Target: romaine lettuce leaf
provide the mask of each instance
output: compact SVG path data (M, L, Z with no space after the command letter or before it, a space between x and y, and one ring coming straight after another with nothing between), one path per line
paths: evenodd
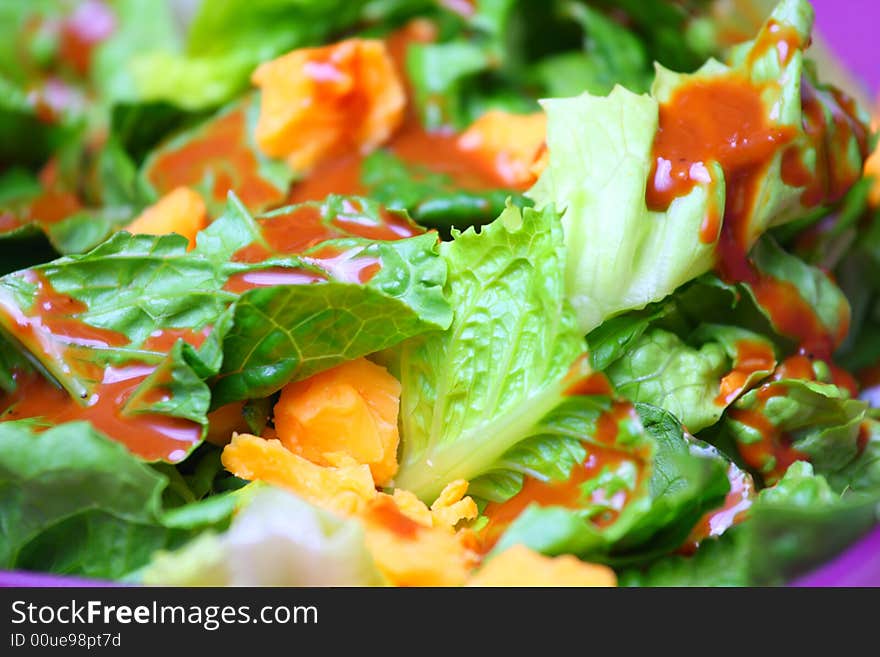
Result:
M0 227L0 248L19 253L9 258L8 272L51 260L59 254L77 254L91 250L129 222L155 198L139 177L137 168L114 134L108 136L96 154L87 134L82 134L77 139L68 141L53 161L57 171L50 180L41 180L23 173L21 169L12 169L0 178L0 213L6 216Z
M468 492L479 499L494 502L502 502L516 495L521 489L526 476L542 481L564 481L569 478L574 468L586 458L589 439L597 433L596 423L603 412L608 410L608 399L568 399L542 420L534 435L517 444L500 457L489 471L470 482Z
M650 97L635 95L618 86L608 97L593 97L587 94L571 99L553 99L542 101L548 118L549 165L529 194L539 207L551 202L566 210L563 219L568 257L566 261L566 277L570 298L578 317L578 326L586 333L610 316L662 299L680 285L710 268L714 258L712 247L700 243L698 234L708 196L701 188L672 207L666 216L654 217L645 206L645 190L651 163L651 149L657 125L657 102Z
M203 113L187 111L171 103L159 101L157 102L123 102L114 104L111 109L110 128L112 136L135 163L140 164L149 152L161 142L165 137L193 124L200 118L204 118Z
M361 170L361 182L368 191L367 195L391 209L407 210L411 217L421 225L437 229L447 236L452 227L462 230L472 226L484 225L499 216L510 198L520 208L530 203L523 196L511 190L500 189L475 192L456 189L449 176L431 171L429 167L408 164L389 151L379 149L365 158Z
M361 0L219 0L200 5L190 25L184 48L174 47L159 48L147 46L141 54L130 61L129 74L135 99L151 101L167 101L190 111L221 106L249 87L249 76L258 64L295 48L319 45L335 33L341 32L358 21L365 3Z
M823 476L814 474L811 464L799 462L792 465L777 485L761 492L749 511L749 518L720 537L704 541L692 557L672 556L662 558L643 571L631 569L620 573L619 584L626 586L754 586L781 585L834 556L880 521L877 510L880 494L876 490L872 494L834 493Z
M747 565L748 540L743 527L736 525L717 538L711 538L702 542L696 552L690 556L674 555L661 558L644 569L629 568L618 572L618 585L624 587L733 587L748 586L751 582Z
M562 235L558 217L550 207L541 212L509 206L500 217L477 233L474 229L455 235L453 242L441 244L441 253L450 268L445 292L456 314L450 328L404 343L399 352L399 375L402 385L401 410L402 452L395 484L431 501L452 479L472 479L491 470L501 456L537 432L540 421L566 398L567 374L586 348L564 296Z
M849 392L833 383L784 378L766 383L758 389L746 393L733 405L725 420L725 427L735 439L742 454L748 454L747 464L771 481L780 474L780 468L786 468L785 455L793 453L810 461L821 474L832 473L846 466L857 455L861 423L865 417L867 403L850 397Z
M589 519L594 515L593 502L586 503L580 509L569 509L557 506L529 506L511 525L493 548L493 555L519 542L546 554L575 554L586 559L621 565L650 559L681 546L702 515L718 506L730 488L726 475L727 461L717 453L684 436L679 422L666 411L641 403L637 408L642 424L639 430L614 448L632 450L639 472L629 486L614 488L615 482L601 478L585 484L587 492L612 486L607 492L610 497L618 490L627 492L627 501L611 524L594 525Z
M824 271L807 264L797 257L786 252L770 237L757 241L751 253L754 264L763 278L770 278L784 285L792 285L801 299L812 312L818 322L818 330L813 332L809 326L794 327L784 325L779 319L786 320L786 313L795 310L790 308L778 308L779 302L772 298L765 300L753 283L746 282L741 285L752 297L755 303L767 316L776 333L795 339L806 337L807 341L816 337L808 333L815 332L827 337L835 345L841 343L849 327L851 313L849 303L845 295Z
M719 9L716 2L681 3L667 0L599 0L598 4L619 12L624 12L629 20L629 29L639 37L652 58L671 70L682 71L694 70L710 55L723 52L725 43L719 39L708 43L693 36L697 22L703 23L718 24L718 28L723 29L725 24L718 19ZM768 0L754 0L765 4L763 15L753 7L748 17L753 20L741 39L746 39L760 26L760 22L769 12L776 0L769 0L770 6L766 7ZM758 12L757 22L753 21ZM730 6L727 0L725 7Z
M430 233L399 242L375 243L361 252L383 261L383 269L364 286L332 281L317 286L291 285L247 292L236 304L233 323L223 342L223 367L213 384L214 407L236 400L264 397L278 390L291 380L300 379L343 362L394 346L406 338L449 325L451 318L442 290L446 271L442 261L435 256L436 237Z
M175 586L366 586L383 584L383 579L364 543L364 531L356 521L341 518L310 505L289 492L266 487L255 492L224 534L206 533L174 552L161 551L139 575L145 585Z
M596 95L605 95L617 84L637 93L648 91L652 77L652 73L645 45L641 39L623 25L586 4L567 2L563 6L566 13L583 27L585 35L584 51L586 68L592 72L593 80L575 93L586 91ZM644 8L640 7L638 13L642 13Z
M631 347L630 351L607 370L609 378L621 394L635 401L648 403L663 408L672 413L690 430L696 432L717 422L723 411L725 405L716 403L721 378L732 368L722 345L710 341L698 348L687 345L673 333L660 329L654 329L647 333Z
M231 498L222 497L212 501L216 512L206 516L192 511L187 523L179 522L173 527L166 523L161 501L167 479L118 444L102 436L85 423L63 424L38 434L25 422L1 422L0 427L0 524L4 529L0 547L0 567L47 571L101 578L118 578L145 564L157 548L178 546L199 531L210 527L225 528L234 505Z
M486 50L472 41L462 40L436 44L413 44L407 52L407 69L414 88L415 101L421 110L423 123L427 129L436 129L449 125L464 127L472 120L465 103L461 86L466 79L489 69L491 61Z
M811 259L817 261L817 265L833 269L838 283L848 298L852 311L849 334L835 355L840 364L853 371L867 369L880 363L880 208L872 208L867 205L865 197L872 184L878 184L872 178L866 178L867 187L853 191L852 207L847 214L840 213L832 230L819 235L819 243ZM798 254L803 255L802 250L798 249Z
M27 34L26 28L28 23L38 16L53 20L61 18L64 7L56 0L33 0L29 2L8 2L0 3L0 77L4 77L16 85L23 86L28 83L27 74L32 63L41 63L51 56L56 45L51 39L32 38L28 43L23 37Z
M0 165L4 168L14 165L34 168L42 165L59 146L75 132L76 127L72 120L64 117L60 121L48 120L41 118L35 105L24 90L0 75Z
M267 253L267 259L256 262L237 262L231 257L246 246L268 242L262 232L272 221L271 216L256 222L232 195L226 213L198 236L197 248L188 252L186 239L173 235L158 237L119 233L88 254L68 257L0 278L1 325L75 398L88 399L105 380L108 367L134 363L155 368L124 403L123 413L158 413L205 424L209 406L271 394L293 379L384 348L428 330L445 328L452 319L442 292L447 266L436 254L436 236L428 234L390 242L351 237L343 229L335 230L337 240L323 241L301 253ZM366 283L351 282L334 273L332 261L311 256L328 247L374 260L379 271ZM237 292L227 288L230 278L268 269L309 273L320 284L283 284ZM332 197L323 204L311 204L330 227L347 205L347 199ZM380 227L384 221L377 205L360 198L356 217ZM63 303L36 306L38 297L50 291L79 306L69 313ZM150 342L165 332L182 334L171 347ZM21 322L30 327L22 334ZM96 339L88 334L103 331Z
M709 270L715 264L717 235L713 241L700 233L705 218L725 206L726 186L732 185L718 162L705 162L708 182L698 182L687 195L675 199L665 212L649 211L645 193L653 163L652 149L658 129L658 108L679 89L719 80L746 80L758 93L768 121L792 132L792 142L815 156L816 146L803 128L800 87L803 57L794 44L781 65L776 49L763 45L776 29L791 31L800 43L808 43L813 11L805 0L785 0L779 4L757 40L737 51L731 68L712 59L693 75L677 74L659 67L650 96L638 96L618 86L606 97L583 96L543 100L548 117L549 164L529 194L539 207L551 203L562 210L567 250L567 286L581 329L588 332L613 315L662 299L683 284ZM747 248L768 228L792 219L801 211L801 189L785 185L781 171L782 148L773 154L753 196L758 199L737 229ZM853 136L835 152L842 165L862 158ZM811 176L825 176L821 161Z
M663 408L677 416L688 430L696 433L718 422L726 408L740 396L772 373L776 366L774 342L760 333L734 325L702 323L706 317L716 317L724 321L742 322L747 313L734 311L737 306L745 307L755 315L759 311L751 304L736 300L736 288L716 287L702 280L666 301L639 311L633 311L608 320L588 335L593 365L603 369L620 394L630 399ZM731 303L727 316L713 308L716 303L723 308L727 303ZM700 306L694 309L684 294L698 298Z
M848 491L865 494L878 494L880 490L880 421L872 418L865 419L860 428L858 451L855 457L843 467L826 475L829 483L835 491L841 494Z
M112 103L139 100L139 91L134 76L133 65L138 58L155 51L173 52L181 47L181 36L171 4L165 1L147 0L116 0L113 4L113 10L117 18L117 27L107 40L101 43L93 52L90 76L99 93L99 99L109 107ZM179 91L197 93L197 88Z

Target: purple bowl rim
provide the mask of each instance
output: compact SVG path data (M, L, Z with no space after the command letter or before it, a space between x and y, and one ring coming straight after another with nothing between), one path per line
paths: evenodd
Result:
M880 525L876 525L867 534L829 561L790 583L794 587L880 587ZM104 587L127 586L122 583L43 573L19 571L0 571L0 588L13 587L37 588L72 587Z

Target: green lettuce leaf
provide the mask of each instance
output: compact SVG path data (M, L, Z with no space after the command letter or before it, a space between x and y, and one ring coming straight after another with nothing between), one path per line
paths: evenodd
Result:
M878 492L868 495L836 495L822 476L814 475L811 465L801 462L792 465L777 486L763 491L750 511L750 529L754 546L749 565L753 581L764 584L780 584L830 559L878 523L878 504L880 497Z
M639 37L621 24L586 4L567 2L563 6L568 15L583 27L585 34L584 55L586 68L590 71L592 80L574 93L586 91L595 95L604 95L610 92L615 85L620 85L636 93L647 92L653 75L645 46Z
M38 16L56 20L62 17L64 8L55 0L34 0L30 2L8 2L0 3L0 77L4 77L16 85L25 86L28 81L28 72L34 64L42 64L54 56L57 45L54 39L39 35L25 42L26 28L28 23Z
M843 467L826 475L829 483L835 491L841 494L849 492L868 494L877 494L880 490L880 421L869 417L860 426L859 449L855 457Z
M852 226L842 231L845 248L841 248L833 241L820 250L820 265L833 264L834 258L839 259L834 270L838 282L848 299L852 310L850 332L835 356L841 365L854 371L870 367L880 362L880 208L869 208L864 198L853 201L854 207L850 215ZM846 225L847 216L841 216L835 226ZM876 183L874 179L866 178L867 188ZM874 406L880 406L880 402L874 402Z
M588 334L587 339L589 347L591 363L594 369L604 371L612 364L628 352L650 326L657 320L665 316L673 308L668 304L651 304L643 310L629 312L607 320Z
M0 426L0 525L4 528L0 548L0 568L17 568L113 579L121 577L145 564L156 549L179 545L204 528L225 528L232 509L227 500L220 498L212 504L226 504L225 512L206 515L191 512L189 522L172 527L165 524L161 498L168 480L119 445L105 438L85 423L72 423L57 426L41 433L35 433L27 422L2 422Z
M583 462L587 455L586 438L596 434L596 422L608 405L606 400L568 400L542 420L534 436L525 439L503 454L488 472L471 481L468 490L471 495L490 502L502 502L512 497L521 490L524 480L528 477L542 481L564 481L568 479L576 465Z
M737 411L759 414L773 428L769 431L751 419L751 415L730 414L725 421L726 428L743 449L757 444L767 446L764 463L752 465L762 474L771 478L780 466L774 455L773 445L785 443L799 452L806 455L820 473L831 473L847 465L857 455L860 428L868 406L864 401L850 398L849 392L833 384L797 379L781 379L767 384L742 396L732 407Z
M477 233L472 229L454 236L453 242L441 244L441 253L450 266L446 293L456 315L450 328L403 344L400 351L402 450L396 485L411 490L424 499L434 499L448 482L458 478L472 479L491 470L496 461L525 439L537 434L540 421L564 400L568 373L585 348L564 298L562 235L557 215L549 208L541 212L510 206L497 220Z
M448 125L465 127L472 119L465 104L461 87L466 79L487 70L491 62L485 49L471 41L462 40L436 44L413 44L407 52L407 70L413 85L415 101L421 110L422 122L427 129L436 129Z
M75 130L75 125L68 119L57 122L43 120L38 116L37 109L24 90L0 75L0 165L4 168L13 165L35 168L41 166L48 158Z
M95 49L92 60L90 76L99 93L99 98L109 106L113 103L139 100L139 91L134 69L135 61L156 51L174 52L181 47L182 36L178 28L171 3L163 1L147 0L116 0L112 6L117 19L117 27L108 39L103 42ZM198 94L198 88L193 88L186 91ZM184 90L178 90L185 95Z
M656 328L642 337L623 358L617 361L607 372L610 379L620 393L633 400L652 404L668 410L679 418L691 431L698 431L718 421L724 408L714 402L718 394L720 380L730 368L724 349L719 344L710 342L697 349L687 345L673 333Z
M157 146L164 138L193 124L200 118L204 118L202 113L187 111L171 103L160 101L155 102L122 102L114 104L111 110L110 127L114 138L135 163L140 164L151 150Z
M364 286L331 281L320 285L283 286L252 290L243 294L236 305L232 324L223 341L223 366L213 383L214 407L233 401L264 397L278 390L290 380L305 378L318 371L393 346L405 339L424 332L448 327L452 319L451 309L443 294L447 266L437 255L437 237L429 233L402 240L387 242L360 239L333 224L335 218L344 214L347 202L344 197L331 196L322 203L306 204L320 208L324 223L340 236L304 252L305 261L281 254L255 266L308 264L308 255L330 245L346 249L359 248L359 257L376 257L383 266ZM236 220L215 222L201 237L196 253L205 248L223 249L230 254L239 247L215 246L237 232L257 231L241 239L246 244L260 240L261 227ZM363 212L381 224L380 205L366 199L356 199ZM270 225L274 217L288 214L293 208L282 208L261 218L263 227Z
M846 296L824 271L807 264L797 257L786 252L777 245L770 237L758 241L752 250L751 257L761 274L794 286L801 298L812 309L824 332L839 343L849 327L850 315L850 307ZM763 309L777 333L785 335L785 328L776 325L773 313ZM761 300L756 296L751 284L744 282L743 287L754 299L757 306L761 309Z
M449 176L431 171L428 167L408 164L390 152L380 149L369 155L363 162L361 172L361 183L366 187L369 196L391 209L407 210L410 216L421 225L438 229L447 236L451 227L462 230L472 226L484 225L499 216L510 198L518 207L523 207L529 203L523 196L512 191L502 189L474 192L456 189Z
M17 387L17 383L15 377L15 372L30 372L30 367L25 357L7 340L0 336L0 392L13 393Z
M753 586L782 585L833 557L880 521L877 509L880 493L837 495L823 477L813 473L812 465L799 461L790 467L783 478L774 487L763 490L749 511L749 518L720 537L704 541L693 557L671 556L657 561L645 570L626 570L620 574L619 584L626 586Z
M764 346L771 355L774 350L770 342L757 334L735 327L719 325L702 324L683 341L676 333L660 328L652 328L637 339L629 341L628 350L607 368L606 373L620 394L635 401L651 404L672 412L691 432L697 432L720 421L724 409L734 400L719 397L722 378L735 369L738 359L738 344L745 342L751 345ZM767 364L768 368L752 371L742 384L741 393L748 390L773 372L775 362Z
M249 87L249 76L258 64L295 48L320 45L335 33L339 33L357 22L365 3L361 0L354 1L340 0L221 0L201 4L190 25L184 48L147 46L142 54L132 59L130 66L130 78L137 99L149 101L167 101L190 111L221 106Z
M161 551L139 575L145 585L174 586L359 586L382 585L383 579L364 543L364 532L359 523L350 519L343 519L313 506L288 492L266 487L255 492L224 534L206 533L174 552Z
M34 177L24 173L21 169L12 169L0 178L0 208L12 221L6 222L10 229L0 230L0 250L10 250L9 265L3 273L53 259L58 255L77 254L91 250L131 221L155 197L139 177L137 168L114 133L110 135L96 154L87 134L83 134L77 139L66 143L58 154L59 180L45 187ZM66 216L48 216L43 213L47 206L44 196L73 196L80 207L69 210ZM67 206L68 201L55 199L48 203L54 213Z
M36 177L26 169L14 167L0 174L0 217L3 225L0 229L0 276L4 274L52 259L57 255L40 229L29 222L20 222L20 208L41 193L42 188Z
M715 451L684 437L680 423L666 411L640 403L637 408L642 423L635 432L623 437L614 448L631 452L634 471L628 482L620 479L624 471L608 472L584 484L585 502L579 509L531 505L512 523L493 549L492 555L519 543L546 554L575 554L584 558L619 565L643 561L668 552L682 545L690 532L704 513L718 506L729 489L726 460ZM609 497L626 490L628 501L611 523L597 526L590 522L597 510L589 495L600 489Z
M452 314L442 292L447 268L436 252L436 236L428 234L388 243L344 236L313 248L333 245L355 250L382 263L380 271L365 284L341 282L308 255L278 253L264 262L252 263L229 261L235 251L264 239L261 232L271 216L256 223L233 195L225 214L199 235L196 249L188 252L186 240L176 235L158 237L118 233L89 254L67 257L0 279L0 326L16 336L19 319L39 315L114 332L114 340L78 342L38 322L21 345L75 398L88 398L102 382L104 367L134 362L157 368L124 403L123 413L160 413L205 424L209 406L270 395L289 381L390 346L419 333L448 326ZM311 271L328 281L315 285L277 285L236 294L223 288L231 276L270 267ZM85 307L68 316L63 309L34 309L40 285L39 276L56 292L75 299ZM177 340L172 349L149 347L152 335L169 330L209 334L198 350L185 340ZM345 199L336 196L317 206L330 225L345 205ZM381 224L377 205L362 199L359 206Z
M38 293L38 286L31 277L36 274L44 277L56 292L70 296L86 305L87 309L75 318L87 325L120 333L131 342L121 347L96 342L58 357L69 341L45 328L33 342L25 345L53 376L74 396L90 395L99 382L93 380L88 368L77 367L77 362L84 359L97 364L119 363L134 360L157 364L166 358L166 354L141 348L153 332L168 328L201 330L215 323L235 296L221 291L225 279L216 262L187 253L185 239L178 236L152 237L119 233L98 248L83 256L71 256L0 278L0 296L4 310L0 322L11 334L16 334L14 315L31 310ZM208 393L205 387L201 395L191 398L191 404L207 411ZM184 280L186 287L184 295L176 290Z
M224 363L218 378L213 385L215 407L236 400L267 396L294 378L301 379L345 361L393 346L404 339L431 329L447 326L451 318L441 291L446 269L434 254L436 238L428 234L401 243L377 244L364 250L364 254L377 255L384 263L383 269L365 287L332 281L319 286L288 286L247 292L236 304L233 326L224 338Z
M704 540L693 556L668 556L658 560L645 569L627 568L618 573L618 585L624 587L737 587L750 585L751 581L747 565L748 541L742 526L734 526L719 537Z
M640 38L652 59L673 70L680 71L694 70L709 56L723 51L724 41L717 39L710 40L695 38L695 26L699 23L708 23L723 31L727 24L718 18L720 12L729 8L730 2L725 2L721 8L717 2L678 3L665 0L599 0L598 5L627 14L629 29ZM759 26L777 0L764 0L754 0L764 5L764 12L758 15L758 22L754 22L755 14L754 8L748 15L752 20L747 26L742 38L748 38ZM741 4L741 0L734 0L734 4Z
M731 68L712 60L692 75L678 74L659 67L650 96L638 96L618 86L605 98L584 94L575 98L548 99L542 103L548 116L549 164L529 194L539 207L550 203L565 211L563 218L568 254L566 278L570 296L581 329L588 332L610 316L660 300L691 279L709 270L715 264L715 244L701 242L700 227L711 208L725 208L724 174L718 162L706 162L712 182L697 184L689 194L675 200L665 213L647 210L645 191L652 164L652 146L658 129L658 106L683 86L711 79L746 79L757 88L763 88L762 101L774 123L795 130L795 142L810 150L813 146L803 128L799 87L803 60L801 51L794 51L783 68L774 49L764 50L754 43L739 51ZM772 159L755 195L762 199L747 217L744 229L749 246L769 228L794 218L801 211L799 189L784 185L780 171L782 155L781 149ZM812 23L812 10L805 0L783 0L771 16L774 22L796 33L807 43ZM770 22L762 30L771 30Z

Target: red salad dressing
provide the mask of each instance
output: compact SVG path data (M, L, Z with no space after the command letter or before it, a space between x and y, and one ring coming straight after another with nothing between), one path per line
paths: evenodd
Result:
M771 483L783 475L789 465L798 460L809 460L807 456L792 447L793 437L774 426L766 417L764 410L768 400L777 397L785 397L788 393L787 387L776 382L792 379L811 381L817 380L814 362L818 357L825 362L831 373L831 382L850 393L854 398L858 393L858 384L852 375L831 363L829 357L809 353L802 347L799 352L785 359L776 369L770 380L759 388L757 394L757 403L751 409L731 408L728 412L730 418L754 429L760 434L761 440L750 444L738 443L738 449L746 464L755 469L763 472L765 466L771 459L775 460L775 465L770 471L765 473L765 481Z
M123 364L99 365L89 353L77 359L77 351L87 348L100 350L127 346L130 340L123 334L84 323L78 316L88 309L82 302L54 290L44 277L31 270L21 274L24 281L38 288L31 311L23 312L11 300L0 298L0 312L5 330L30 350L54 361L65 369L64 373L96 383L78 399L38 375L16 373L17 390L3 400L3 419L42 418L54 424L78 420L88 420L97 428L147 460L181 461L201 437L201 426L194 422L152 413L124 413L123 408L141 383L156 370L156 366L135 360ZM180 337L199 347L208 331L161 330L150 336L143 347L166 351ZM153 403L169 398L159 385L139 402Z
M610 382L604 374L600 372L594 372L588 376L578 381L570 386L566 389L566 394L570 396L602 395L609 396L613 396L613 390Z
M726 407L732 403L743 391L750 377L757 372L772 372L776 364L775 353L770 345L762 341L740 340L735 345L737 351L732 371L722 378L715 401L717 405Z
M272 183L261 177L257 155L248 142L245 108L239 107L214 119L202 128L197 135L176 149L164 151L153 160L146 171L146 176L160 194L165 194L182 185L197 186L210 172L214 178L212 194L215 201L224 203L228 191L233 190L248 208L259 208L280 204L284 199L286 190L280 190Z
M810 44L803 41L800 34L792 26L781 24L772 19L767 22L766 28L760 32L748 56L747 64L750 68L759 60L770 50L775 48L780 66L784 67L790 62L793 54L798 50Z
M325 218L322 214L322 208L311 205L299 206L288 212L278 213L256 220L261 229L262 243L256 242L237 251L232 258L233 262L256 263L263 262L277 255L308 254L303 256L304 262L319 269L270 267L263 270L244 272L231 277L223 289L239 293L258 287L286 284L306 284L325 281L329 278L340 282L366 283L382 268L379 257L363 253L363 245L345 248L329 245L319 246L329 240L350 237L392 241L422 234L423 230L396 213L382 210L378 221L368 215L356 200L345 200L337 216Z
M152 332L143 345L142 349L157 352L170 352L172 348L178 340L182 340L196 348L200 348L213 329L213 326L207 326L198 332L188 328L180 329L160 329Z
M486 165L485 159L475 151L465 151L458 146L458 133L445 131L437 132L426 132L415 120L409 120L384 148L410 164L425 166L433 172L448 175L456 189L475 191L509 187L492 168ZM361 167L365 157L360 155L350 154L320 165L304 180L294 185L288 200L292 203L314 200L321 200L331 193L342 194L363 195L367 191L360 181Z
M625 491L619 491L609 499L604 498L604 491L598 490L592 494L592 500L585 500L582 485L596 478L607 468L615 470L625 463L634 463L638 469L640 480L644 475L644 464L648 456L625 452L615 448L620 423L629 420L639 421L635 409L629 402L613 402L611 408L600 416L596 428L596 433L585 446L588 455L583 462L575 466L567 480L545 482L526 475L521 491L505 502L488 504L483 514L490 520L480 534L481 548L488 553L511 523L528 507L533 504L540 506L559 506L571 509L581 508L588 501L606 503L610 509L589 520L600 528L613 523L630 499ZM642 486L638 482L636 491Z
M39 182L43 189L38 195L20 206L10 209L0 210L0 232L11 230L26 225L33 223L46 227L59 222L84 209L84 205L76 194L64 188L59 178L59 164L57 159L51 159L42 169L39 176Z
M108 367L105 371L105 377L90 397L81 403L70 396L66 391L58 389L40 375L17 376L18 390L4 400L6 411L2 413L3 420L16 420L26 418L42 418L53 424L74 421L88 420L98 430L124 445L134 453L148 460L181 461L201 437L201 426L187 420L156 414L124 414L121 409L140 383L153 371L152 365L129 365L120 368Z
M710 208L700 230L700 239L705 243L713 243L721 230L720 260L723 274L726 266L725 250L738 250L744 259L748 244L747 223L758 185L770 162L781 146L791 141L796 132L790 127L774 125L768 121L759 90L749 80L730 77L691 82L675 91L666 103L660 104L658 129L653 147L654 162L646 192L646 199L649 210L665 211L675 199L686 195L699 183L712 182L708 164L717 161L725 173L726 195L723 218L717 208Z

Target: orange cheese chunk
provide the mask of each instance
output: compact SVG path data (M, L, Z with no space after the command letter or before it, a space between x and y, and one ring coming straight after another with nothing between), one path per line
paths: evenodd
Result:
M399 586L456 586L464 584L478 557L465 543L459 535L437 528L426 527L401 512L391 496L378 496L367 504L360 517L365 529L367 546L371 553L378 568L391 584Z
M260 113L255 132L256 141L260 149L271 157L286 158L291 168L304 173L326 158L352 151L366 153L388 140L403 120L406 103L405 91L384 43L378 40L349 39L329 46L299 49L259 66L252 76L252 82L262 90Z
M507 586L524 587L614 587L617 582L615 572L608 566L586 563L570 555L554 557L546 557L522 545L515 545L489 560L468 582L468 586L495 587Z
M399 437L397 425L401 384L382 367L362 358L341 365L285 387L275 408L275 427L279 438L291 451L319 465L331 465L336 454L344 454L361 464L368 464L377 485L386 485L397 471L397 452Z
M187 187L177 187L163 197L156 203L146 209L126 227L127 231L133 234L162 235L176 233L189 239L189 249L194 248L197 234L208 225L207 209L203 199L198 193Z
M459 138L458 145L463 150L477 152L505 183L516 188L525 188L534 183L540 170L535 171L535 164L539 162L545 147L547 124L546 115L542 112L525 115L514 114L496 110L492 110L479 117Z
M465 496L468 486L468 482L464 480L455 480L446 486L437 499L429 509L413 492L402 489L395 489L392 498L401 513L424 526L437 528L452 532L458 523L464 520L474 520L478 514L478 507L472 498Z
M213 444L222 447L228 444L233 434L247 432L248 426L244 416L244 402L234 402L223 406L207 414L209 425L205 440Z
M334 467L322 467L289 451L277 440L270 440L247 434L237 434L224 449L221 457L224 467L237 476L250 481L258 480L288 489L309 502L326 509L348 515L358 513L366 503L378 495L368 466L351 461L338 461Z

